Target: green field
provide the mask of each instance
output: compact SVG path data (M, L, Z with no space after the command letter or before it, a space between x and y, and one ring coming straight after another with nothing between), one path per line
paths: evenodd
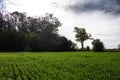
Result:
M120 53L105 52L101 53L85 52L42 52L38 53L0 53L0 80L120 80Z

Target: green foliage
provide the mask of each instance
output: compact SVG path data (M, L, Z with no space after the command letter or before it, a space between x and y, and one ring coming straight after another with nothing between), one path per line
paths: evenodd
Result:
M41 17L27 17L25 13L21 13L16 11L12 13L3 15L4 14L0 13L0 51L31 51L35 52L42 51L68 51L75 50L75 44L71 41L69 40L65 37L61 37L58 33L58 27L62 26L61 25L60 21L55 17L51 14L46 14L45 16Z
M53 52L55 53L48 52L45 52L41 53L0 53L0 79L3 80L119 80L120 78L120 57L119 59L120 55L119 51L118 53L101 52L97 53L93 52Z
M57 46L55 47L57 50L58 51L74 51L76 49L76 45L70 40L69 40L65 37L59 37L57 41Z
M100 52L104 51L105 50L104 45L99 39L95 39L95 41L94 39L92 43L93 47L93 51Z
M34 51L32 52L36 51L40 51L41 49L42 44L41 46L41 40L39 35L33 32L26 35L26 44L25 48L27 48L25 51ZM27 50L27 49L28 49L29 50Z
M82 48L78 51L83 51L83 52L87 51L86 48Z
M86 48L87 51L90 51L90 47L88 45Z
M87 47L82 49L82 48L78 50L81 51L85 52L90 51L90 47L88 45Z
M19 32L20 33L13 31L3 31L1 32L0 33L0 51L22 51L24 46L25 46L25 38L24 40L25 37L23 33Z
M91 35L86 32L85 28L80 28L76 27L74 28L76 33L75 38L76 36L76 41L80 42L81 43L81 47L83 50L84 46L84 41L87 41L85 40L90 39Z

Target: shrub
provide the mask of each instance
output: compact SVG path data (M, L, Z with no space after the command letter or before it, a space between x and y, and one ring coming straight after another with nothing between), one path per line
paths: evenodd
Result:
M95 39L95 41L94 39L92 43L93 47L93 51L97 52L101 52L105 50L104 45L99 39Z

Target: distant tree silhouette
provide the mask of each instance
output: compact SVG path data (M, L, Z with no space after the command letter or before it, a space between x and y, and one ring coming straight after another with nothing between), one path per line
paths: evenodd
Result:
M5 21L3 19L3 15L0 11L0 30L1 32L4 28Z
M104 51L105 50L104 45L100 40L101 39L96 39L92 41L93 49L93 51L100 52Z
M119 43L118 48L120 51L120 45Z
M80 42L81 44L81 49L85 48L84 47L84 41L85 41L91 37L91 35L86 32L85 28L80 28L76 27L74 28L76 33L75 38L76 36L76 41Z
M88 45L86 48L87 51L90 51L90 47Z
M56 47L58 51L72 51L76 49L76 44L72 42L72 41L67 39L67 38L63 36L64 37L59 37L57 44L57 47Z

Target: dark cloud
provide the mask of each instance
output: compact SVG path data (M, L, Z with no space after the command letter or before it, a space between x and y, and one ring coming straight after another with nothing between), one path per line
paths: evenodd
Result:
M76 0L76 3L72 5L70 5L69 4L68 9L74 11L76 13L87 12L96 11L96 10L105 12L106 13L116 14L120 14L120 0Z

